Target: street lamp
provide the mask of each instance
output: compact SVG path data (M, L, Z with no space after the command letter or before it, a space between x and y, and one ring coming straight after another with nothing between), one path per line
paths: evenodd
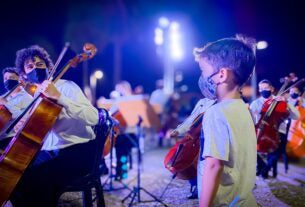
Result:
M251 79L251 85L253 89L254 93L252 95L252 101L256 99L257 97L256 98L257 84L257 78L256 67L254 67L253 73ZM258 41L256 44L255 57L256 55L256 49L257 51L266 49L268 47L268 43L265 41Z
M256 45L257 50L263 50L267 48L268 47L268 43L265 41L258 41Z
M181 43L182 37L181 39L180 27L179 23L175 21L171 21L165 17L161 17L159 20L159 24L155 31L155 35L154 39L156 46L157 44L158 49L162 51L164 66L164 74L163 78L164 84L164 89L163 89L166 94L172 94L174 90L174 61L180 61L183 57L183 52Z
M102 79L104 75L102 71L99 69L97 69L97 70L93 72L90 76L90 86L92 93L92 102L95 103L96 97L96 90L97 80L98 80Z

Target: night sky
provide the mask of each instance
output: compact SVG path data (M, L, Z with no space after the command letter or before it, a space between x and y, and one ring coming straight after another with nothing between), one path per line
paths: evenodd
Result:
M192 49L196 46L201 46L208 42L241 33L251 36L259 40L266 40L270 46L265 50L257 52L257 63L258 79L267 78L274 82L278 87L280 78L293 71L297 73L299 77L305 77L304 48L305 26L304 22L305 16L304 7L293 1L248 1L244 0L236 1L223 0L179 1L136 0L132 1L109 0L109 1L86 0L20 1L12 0L8 1L1 1L0 12L1 39L0 56L0 69L14 65L16 50L35 44L42 45L51 55L54 62L67 40L71 43L71 49L63 61L63 63L80 51L85 42L93 42L98 48L99 52L88 64L89 73L100 67L104 72L105 78L98 83L98 95L108 96L109 92L113 89L113 41L119 39L122 43L122 79L131 82L133 87L142 83L147 94L154 90L155 80L162 78L162 59L156 55L156 47L154 41L154 30L157 25L159 16L165 16L180 23L182 29L184 50L185 55L183 60L175 64L175 69L183 73L185 78L182 84L187 84L191 90L198 91L197 82L200 73L199 69L192 56ZM77 68L70 70L63 78L75 81L82 87L82 65ZM2 79L1 80L0 91L3 92Z

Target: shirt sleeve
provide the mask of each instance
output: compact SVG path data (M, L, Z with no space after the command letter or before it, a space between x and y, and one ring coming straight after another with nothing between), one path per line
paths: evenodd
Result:
M204 144L202 157L204 158L207 157L211 157L215 158L219 160L227 161L229 160L230 138L230 134L228 128L227 122L224 118L224 116L217 111L213 110L209 111L207 111L204 117L203 124L202 129L203 127Z
M20 92L15 98L10 100L5 106L12 114L12 119L14 119L16 118L23 112L33 99L31 95L30 95L26 92Z
M289 103L287 103L287 108L289 112L289 118L296 120L299 119L300 115L300 114L296 107L295 107Z
M67 81L64 86L64 90L60 91L61 95L58 101L58 103L62 105L65 109L67 113L68 116L74 119L82 120L86 125L93 126L97 124L98 122L98 113L97 109L93 106L85 96L82 91L75 83L71 81Z
M186 118L184 122L177 126L176 130L179 134L183 134L187 132L191 127L193 123L195 118L201 113L202 113L215 102L211 101L207 101L206 99L202 99L198 101L193 110L191 113L191 115Z

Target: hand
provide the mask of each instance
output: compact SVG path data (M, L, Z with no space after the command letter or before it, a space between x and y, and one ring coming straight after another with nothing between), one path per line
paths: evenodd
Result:
M46 96L46 97L50 98L54 100L58 100L60 98L61 94L56 88L52 82L48 80L45 80L43 83L38 86L38 92L39 92Z
M0 105L5 105L7 102L7 100L3 98L0 97Z
M281 96L276 96L274 99L274 100L279 101L285 101L286 103L286 101L285 97Z
M174 130L170 133L170 137L173 138L178 136L179 134L179 132L175 130Z

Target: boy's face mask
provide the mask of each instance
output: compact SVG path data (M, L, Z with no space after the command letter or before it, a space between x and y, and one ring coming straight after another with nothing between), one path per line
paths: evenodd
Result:
M218 71L207 77L205 77L201 75L198 82L199 87L203 95L204 96L209 99L214 100L217 98L217 86L221 83L215 83L212 79L212 77L218 73L220 71Z

